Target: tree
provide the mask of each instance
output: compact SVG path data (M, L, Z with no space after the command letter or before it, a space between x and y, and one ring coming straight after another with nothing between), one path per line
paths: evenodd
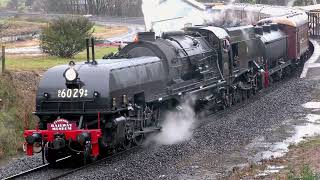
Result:
M10 9L19 10L19 9L24 7L25 1L26 0L10 0L7 5L8 8Z
M256 0L240 0L241 3L248 3L255 4L256 2Z
M65 58L71 58L78 53L84 50L86 46L85 39L91 37L92 33L91 29L93 28L94 23L90 22L87 18L83 17L73 17L69 18L65 17L61 17L61 18L51 21L47 27L43 29L42 35L41 33L40 38L40 46L43 52L53 56L57 56Z
M0 23L0 38L4 36L4 32L7 28L8 29L9 26L5 23Z
M47 12L53 12L73 14L88 14L99 15L120 16L137 17L142 15L142 10L141 8L142 0L42 0L43 4L45 4L45 8Z

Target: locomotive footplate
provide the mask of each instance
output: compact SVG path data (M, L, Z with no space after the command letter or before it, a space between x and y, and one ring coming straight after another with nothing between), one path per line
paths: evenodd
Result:
M152 127L146 127L148 128L143 128L143 130L141 131L137 131L133 133L136 135L143 134L147 134L155 132L159 132L161 129L159 126L158 128Z

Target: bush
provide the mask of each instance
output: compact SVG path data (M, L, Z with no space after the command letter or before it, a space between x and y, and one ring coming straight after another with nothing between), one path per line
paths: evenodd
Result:
M40 37L40 46L43 52L53 56L57 56L65 58L71 58L78 53L84 50L86 46L85 39L90 37L92 33L91 29L93 28L94 24L84 17L74 17L70 18L64 17L59 18L59 19L51 21L47 27L43 29L43 31Z

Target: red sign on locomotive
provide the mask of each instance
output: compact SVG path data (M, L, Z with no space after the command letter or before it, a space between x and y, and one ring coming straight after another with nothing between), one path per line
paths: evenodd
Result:
M69 122L68 120L64 119L58 119L56 120L52 123L48 123L47 125L47 129L53 131L65 131L76 130L77 128L77 126L75 122Z

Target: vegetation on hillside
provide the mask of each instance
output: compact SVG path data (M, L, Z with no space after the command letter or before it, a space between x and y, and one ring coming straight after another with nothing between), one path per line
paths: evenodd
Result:
M290 171L287 176L287 179L290 180L319 180L320 176L320 174L314 172L309 165L305 164L303 165L302 166L300 172L295 172L294 170L290 170Z
M31 114L33 108L29 105L33 103L27 100L28 98L22 96L32 96L33 93L29 91L28 94L23 95L21 90L18 93L17 87L13 80L13 79L10 73L0 76L0 139L0 158L5 157L16 154L19 150L21 151L23 143L23 132L24 128L29 128L34 127L35 122Z

